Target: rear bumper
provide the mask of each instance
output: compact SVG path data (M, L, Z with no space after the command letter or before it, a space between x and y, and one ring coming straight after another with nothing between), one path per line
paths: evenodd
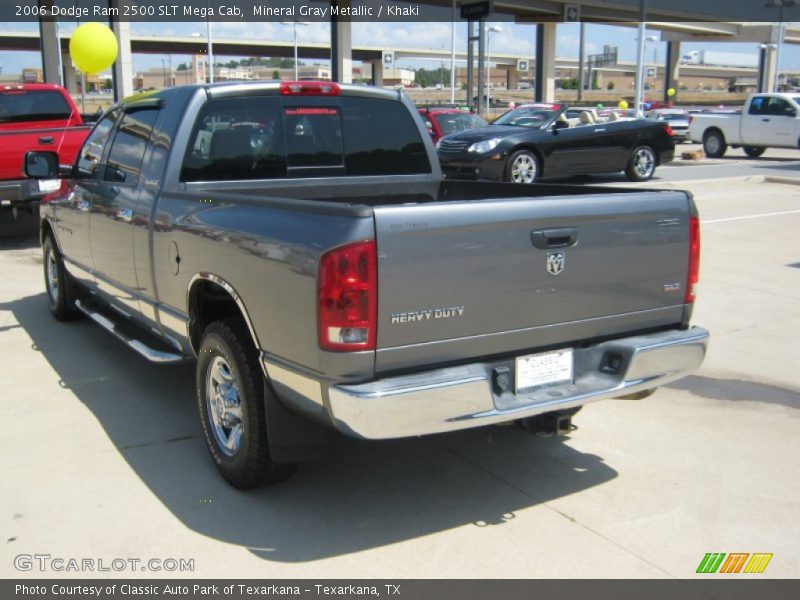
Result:
M16 180L6 180L0 181L0 201L4 204L17 204L26 202L33 199L38 199L46 194L39 191L37 180L28 178Z
M389 378L357 385L335 385L328 388L326 407L330 421L339 430L351 436L372 439L398 438L444 432L510 421L556 410L576 407L595 401L623 396L666 384L686 376L698 368L704 359L709 337L708 330L696 327L688 330L673 330L604 342L585 348L574 348L574 381L516 394L512 390L500 392L494 381L495 368L502 366L514 365L514 360L472 364ZM608 355L620 357L616 371L601 368Z

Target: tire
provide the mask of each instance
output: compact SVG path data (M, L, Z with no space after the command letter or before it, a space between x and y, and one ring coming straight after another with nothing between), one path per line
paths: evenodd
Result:
M703 148L706 155L711 158L718 158L723 156L728 148L722 133L716 130L712 130L705 133L703 137Z
M237 317L209 324L203 335L198 356L196 376L197 400L205 441L212 458L222 476L235 488L248 489L285 480L294 473L296 465L274 463L271 459L267 434L264 393L272 393L264 383L255 348L244 322Z
M76 285L64 268L63 260L53 239L49 233L45 238L43 245L43 269L46 295L50 312L57 320L66 321L78 318L81 314L73 304L77 296L77 290Z
M656 153L650 146L642 145L634 148L630 155L626 166L625 173L628 179L632 181L646 181L652 178L656 168L657 162Z
M538 158L531 152L527 150L521 150L512 154L507 161L505 172L505 181L515 183L534 183L538 178L540 174L540 164Z
M766 147L748 146L744 146L743 149L746 155L751 158L757 158L764 154Z

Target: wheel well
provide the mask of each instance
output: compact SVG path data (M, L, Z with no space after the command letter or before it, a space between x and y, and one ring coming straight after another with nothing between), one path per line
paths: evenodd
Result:
M52 230L52 227L48 220L44 219L42 222L40 228L40 244L44 244L45 238L49 235L51 235L55 242L55 237Z
M221 285L213 281L203 279L199 279L191 287L188 298L189 326L189 334L191 346L196 350L199 346L204 331L211 323L233 317L240 318L249 329L249 323L243 311L230 291Z

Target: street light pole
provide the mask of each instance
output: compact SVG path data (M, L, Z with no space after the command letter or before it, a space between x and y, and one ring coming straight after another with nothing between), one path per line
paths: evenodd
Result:
M294 21L282 21L281 23L285 25L291 24L293 27L293 35L294 57L294 80L297 81L299 80L298 55L298 40L297 25L305 26L309 26L309 22Z
M490 94L491 72L490 60L491 48L491 33L498 33L502 32L502 28L499 26L493 26L488 28L487 33L487 50L486 73L486 106L487 112L490 108Z
M207 22L207 49L209 69L208 78L209 83L214 83L214 76L213 53L213 46L211 28L211 22L209 19Z
M645 41L646 21L646 0L640 0L640 9L638 35L637 68L635 95L635 113L637 117L641 117L641 106L643 95L644 81Z

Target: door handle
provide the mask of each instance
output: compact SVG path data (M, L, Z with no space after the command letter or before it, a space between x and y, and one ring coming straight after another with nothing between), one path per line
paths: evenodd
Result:
M131 209L119 209L116 214L117 220L128 223L132 222L133 213Z
M531 232L531 241L534 247L540 249L563 248L574 246L577 242L578 238L578 232L577 228L555 228L551 229L535 230Z
M764 122L768 122L771 120L768 118L763 118L762 121Z
M596 131L594 132L604 132L607 130L604 128L599 128L594 130Z
M45 144L53 144L54 142L54 137L50 136L44 136L38 138L39 143L44 145Z

